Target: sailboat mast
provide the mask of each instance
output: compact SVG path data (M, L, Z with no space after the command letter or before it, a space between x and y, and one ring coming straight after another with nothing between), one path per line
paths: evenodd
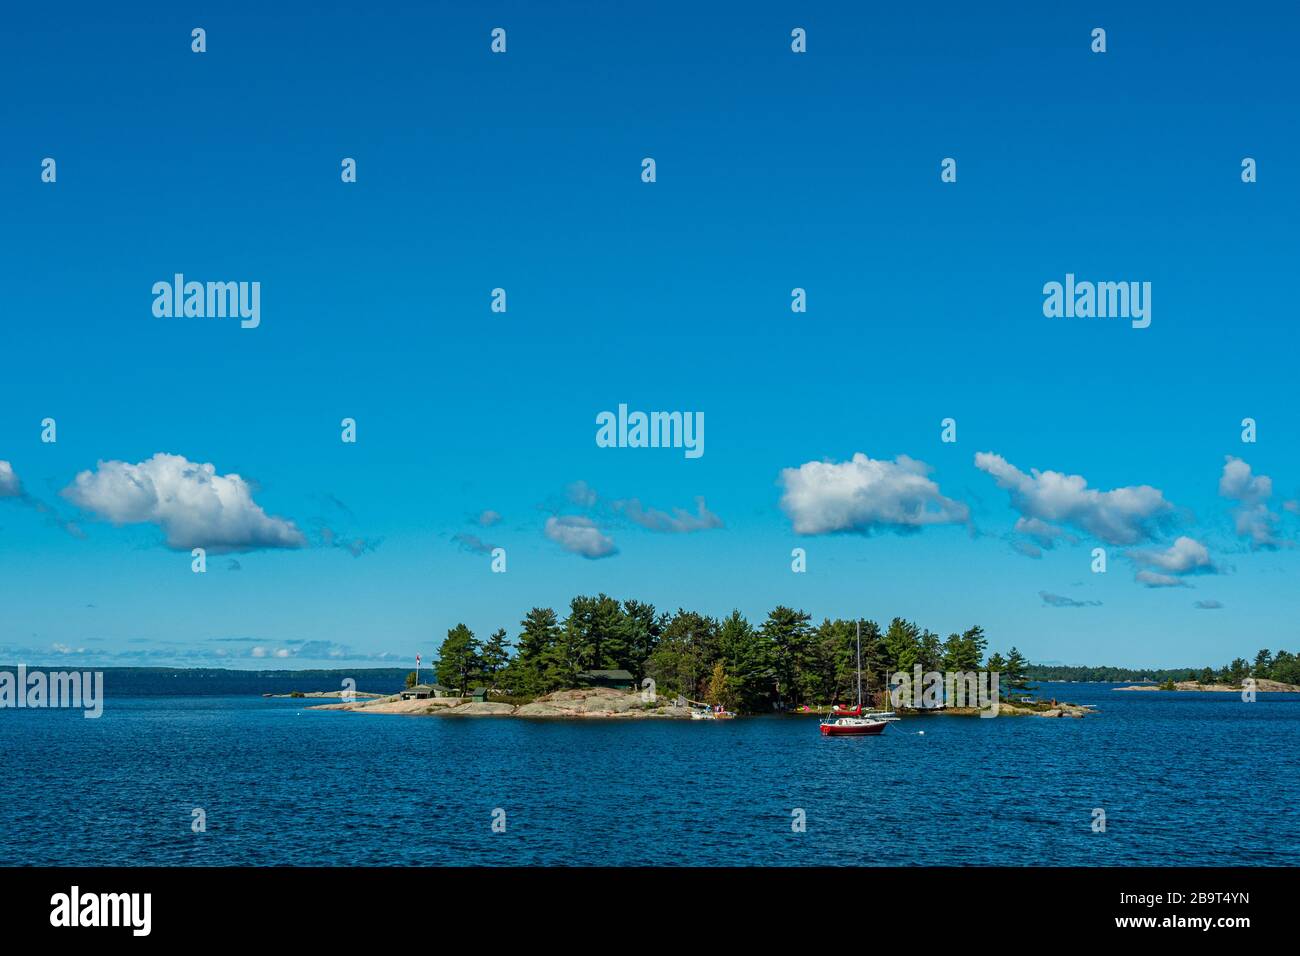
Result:
M857 705L860 710L862 699L861 676L861 657L860 634L860 619L857 623L856 639L857 659Z

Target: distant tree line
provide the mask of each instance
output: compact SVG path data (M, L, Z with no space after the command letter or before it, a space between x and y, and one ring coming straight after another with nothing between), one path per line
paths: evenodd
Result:
M1300 684L1300 655L1282 649L1275 653L1262 648L1252 663L1240 657L1221 667L1145 669L1051 665L1030 665L1026 671L1030 679L1041 681L1102 681L1106 682L1149 681L1164 683L1175 681L1196 681L1203 684L1220 683L1240 685L1245 678L1268 679L1291 684Z
M482 642L462 623L450 629L434 668L439 683L462 692L478 682L512 696L534 697L579 685L579 672L603 669L629 671L637 682L651 677L658 694L680 695L750 713L853 700L856 694L855 628L860 622L863 692L878 702L889 673L921 666L923 671L999 671L1002 693L1029 691L1029 664L1016 648L986 656L987 640L979 625L944 637L899 617L883 629L873 620L824 619L816 625L808 613L779 605L756 626L736 610L722 620L685 609L660 614L653 605L601 595L573 597L563 621L552 608L535 607L525 615L512 642L502 628Z
M1204 683L1222 682L1238 685L1247 677L1273 680L1290 684L1300 684L1300 655L1280 649L1275 654L1266 649L1260 649L1252 664L1239 657L1216 671L1208 667L1188 678Z

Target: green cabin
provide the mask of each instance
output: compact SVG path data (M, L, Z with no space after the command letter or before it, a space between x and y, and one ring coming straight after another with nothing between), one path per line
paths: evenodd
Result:
M616 670L592 670L580 672L576 678L585 686L607 688L626 691L635 688L635 676L625 670L618 669Z

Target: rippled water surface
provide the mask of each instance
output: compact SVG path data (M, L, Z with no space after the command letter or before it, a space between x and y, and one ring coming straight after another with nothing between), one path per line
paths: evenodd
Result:
M665 865L832 864L1298 864L1300 854L1300 695L1263 695L1251 705L1230 694L1118 692L1105 685L1044 685L1045 693L1102 707L1088 719L926 717L905 719L876 738L822 739L812 718L754 718L725 722L572 722L361 715L312 711L299 700L226 697L110 698L103 718L89 721L70 711L0 710L0 864L661 864ZM191 832L194 808L206 811L207 832ZM1106 833L1092 832L1094 807L1106 812ZM796 807L806 813L806 832L791 831ZM493 812L505 811L506 832L492 832Z

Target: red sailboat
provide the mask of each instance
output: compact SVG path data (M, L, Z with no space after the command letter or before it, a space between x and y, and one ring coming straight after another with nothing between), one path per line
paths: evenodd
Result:
M871 719L862 715L860 621L857 630L857 703L852 707L833 705L832 710L833 719L820 721L820 731L823 736L854 736L879 735L885 729L886 721Z

